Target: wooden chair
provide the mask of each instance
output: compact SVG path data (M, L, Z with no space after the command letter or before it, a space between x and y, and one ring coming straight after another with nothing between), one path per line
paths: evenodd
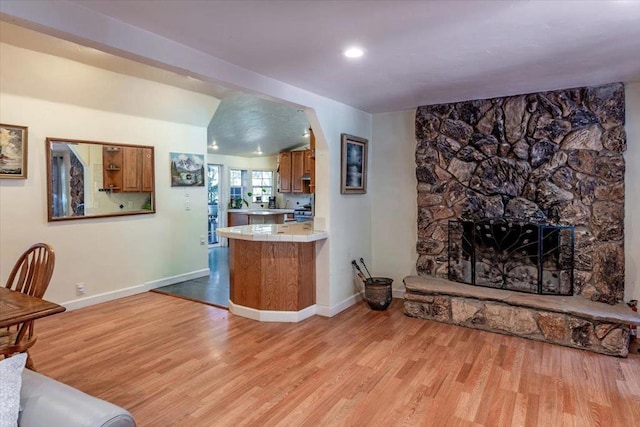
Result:
M53 248L45 243L38 243L33 245L21 255L11 271L5 287L41 299L47 289L54 270L55 256ZM28 321L0 330L0 354L6 358L17 353L28 352L29 348L33 346L37 339L34 330L34 321ZM34 369L30 355L28 355L26 368Z

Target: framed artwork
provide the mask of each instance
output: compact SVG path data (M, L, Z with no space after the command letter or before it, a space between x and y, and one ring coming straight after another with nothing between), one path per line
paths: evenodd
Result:
M204 155L198 154L176 153L170 153L171 181L171 187L198 186L205 186Z
M23 126L0 124L0 178L27 179L27 128Z
M341 134L341 194L362 194L366 193L367 185L367 148L368 140L366 139L346 134Z

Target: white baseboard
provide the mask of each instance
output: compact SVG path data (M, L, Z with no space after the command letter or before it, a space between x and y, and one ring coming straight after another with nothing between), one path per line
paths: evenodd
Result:
M205 268L205 269L166 278L160 279L154 281L148 282L144 285L149 289L146 290L154 289L160 287L195 279L200 277L209 276L210 272L209 268Z
M345 310L358 302L363 299L363 293L358 293L351 296L339 303L335 305L330 307L319 305L317 307L317 314L326 317L332 317Z
M306 308L298 312L292 311L261 311L242 306L234 305L236 312L231 309L233 303L229 300L229 309L232 313L255 320L270 322L299 322L315 314L326 317L333 317L363 299L363 291L351 296L339 303L330 307L317 304ZM69 311L145 292L149 290L209 275L211 271L208 268L187 273L156 280L126 288L81 298L61 303ZM392 289L393 298L403 299L404 289Z
M229 310L232 314L263 322L283 322L296 323L308 318L316 314L316 304L299 311L279 311L259 310L235 304L229 300Z
M157 280L138 285L136 285L126 288L89 296L61 303L69 311L90 306L101 303L141 293L160 287L182 282L209 275L209 268Z
M330 307L319 305L317 305L317 314L326 317L332 317L336 315L350 307L358 302L364 298L364 290L344 300L336 305ZM392 294L393 298L403 299L405 290L403 289L392 289Z

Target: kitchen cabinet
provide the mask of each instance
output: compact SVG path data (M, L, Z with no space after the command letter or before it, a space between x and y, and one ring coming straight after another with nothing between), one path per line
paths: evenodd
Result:
M308 180L303 181L303 188L305 193L315 193L315 160L313 156L314 154L313 150L309 150L305 150L304 155L304 175L308 176Z
M291 181L292 183L291 188L291 192L296 193L303 193L303 185L302 176L304 172L304 151L292 151L292 164Z
M122 183L122 192L140 192L141 154L140 149L133 147L124 147L123 150Z
M289 193L292 191L291 186L292 160L292 152L280 152L279 155L279 163L278 176L279 184L278 188L279 192L284 193Z
M227 226L230 227L246 225L250 224L249 223L249 215L245 213L242 213L228 212L227 217Z
M152 192L154 185L154 177L153 156L152 149L148 147L112 146L105 146L103 149L103 184L104 188L116 192Z
M314 160L312 157L312 153L311 150L306 150L302 153L304 153L303 166L303 171L305 175L308 174L310 175L312 172Z
M142 171L141 188L141 192L150 192L154 191L154 164L153 153L151 148L140 148L141 152Z
M315 165L314 152L311 150L300 150L296 151L281 152L279 155L279 163L278 176L279 184L278 188L280 193L310 193L314 192L315 182ZM303 175L307 178L303 180Z
M227 216L227 227L258 224L284 224L286 214L292 211L260 209L261 210L240 210L228 211Z

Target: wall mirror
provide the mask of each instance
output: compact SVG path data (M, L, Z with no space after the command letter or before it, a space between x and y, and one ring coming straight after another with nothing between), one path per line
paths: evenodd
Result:
M154 172L154 147L56 138L46 138L47 168L48 221L53 221L155 213Z

